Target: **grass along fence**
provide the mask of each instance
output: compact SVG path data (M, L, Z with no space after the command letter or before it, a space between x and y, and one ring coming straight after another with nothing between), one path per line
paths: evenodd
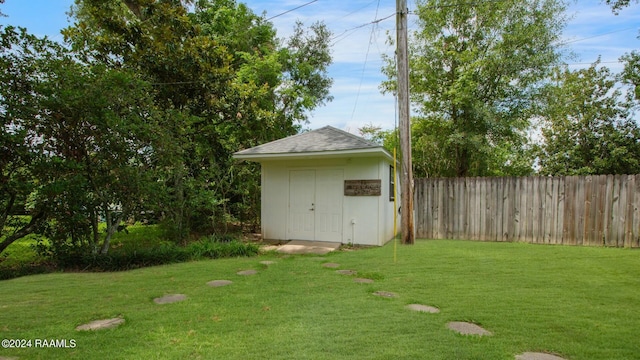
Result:
M464 239L486 241L506 241L553 244L625 247L640 247L640 175L603 175L599 176L468 178L437 178L415 179L415 220L417 237L435 239Z

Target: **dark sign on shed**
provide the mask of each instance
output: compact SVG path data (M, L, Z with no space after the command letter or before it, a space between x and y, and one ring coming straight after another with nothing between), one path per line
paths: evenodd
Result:
M381 196L381 180L344 180L344 196Z

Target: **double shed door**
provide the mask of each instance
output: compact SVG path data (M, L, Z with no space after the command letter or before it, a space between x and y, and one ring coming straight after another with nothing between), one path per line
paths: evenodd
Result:
M344 175L342 169L315 169L313 170L290 170L289 177L289 205L288 228L288 239L342 242L342 219Z

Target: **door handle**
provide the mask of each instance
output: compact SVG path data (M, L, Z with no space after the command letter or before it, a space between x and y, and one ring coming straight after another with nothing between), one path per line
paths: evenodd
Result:
M313 211L315 210L315 205L313 202L311 205L312 207L308 210Z

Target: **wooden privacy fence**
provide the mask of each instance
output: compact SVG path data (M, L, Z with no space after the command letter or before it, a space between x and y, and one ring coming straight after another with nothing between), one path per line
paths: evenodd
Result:
M462 239L488 241L511 241L537 243L623 247L640 247L640 175L603 175L599 176L471 178L437 178L415 179L415 220L417 237L433 239Z

